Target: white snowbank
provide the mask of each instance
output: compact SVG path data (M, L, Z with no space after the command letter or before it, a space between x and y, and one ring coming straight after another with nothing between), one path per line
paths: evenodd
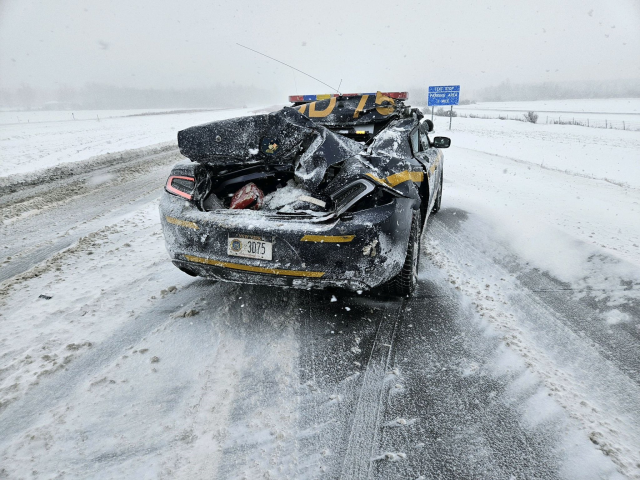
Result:
M498 233L509 239L515 251L544 269L548 269L564 280L575 280L585 275L581 259L587 256L586 248L596 252L603 248L609 253L640 265L640 190L619 186L608 182L575 175L571 172L552 171L535 164L520 161L529 157L544 156L544 149L552 149L552 136L543 142L549 143L542 147L537 139L522 135L518 140L519 148L515 148L512 132L528 125L517 122L499 122L504 128L500 133L504 138L502 144L486 139L484 133L491 134L496 126L489 125L492 121L457 119L458 129L451 133L453 147L445 154L445 185L444 206L452 206L485 215L495 223ZM557 166L565 160L577 168L582 165L585 172L596 177L601 175L599 165L603 161L590 159L578 141L566 147L567 157L550 162L550 166ZM630 167L619 178L640 186L640 153L618 149L616 153L617 161ZM495 151L506 151L513 145L513 157L489 155L472 150L475 146L466 131L470 124L477 130L473 137L486 148ZM640 134L585 129L589 132L601 134L599 140L604 144L609 133L625 133L640 138ZM581 245L574 244L574 240L582 241ZM557 128L581 128L553 126Z

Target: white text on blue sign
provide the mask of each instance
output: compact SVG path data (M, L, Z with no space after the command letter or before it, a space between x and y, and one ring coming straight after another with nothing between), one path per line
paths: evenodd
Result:
M433 106L458 105L459 101L459 91L439 91L435 92L429 91L428 98L428 105ZM435 87L430 87L430 91L433 88Z
M451 86L429 86L429 93L436 92L459 92L460 90L460 85L453 85Z

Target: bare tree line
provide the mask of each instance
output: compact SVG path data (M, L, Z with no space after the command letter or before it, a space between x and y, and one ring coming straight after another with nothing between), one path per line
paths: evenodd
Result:
M276 92L251 86L229 85L217 85L206 88L176 89L146 89L116 86L92 83L79 88L64 85L54 89L37 88L23 82L20 87L12 89L0 89L0 108L32 110L49 109L55 110L76 109L124 109L169 108L206 108L241 107L248 104L254 105L282 101Z
M512 84L508 80L498 85L481 89L476 94L477 100L489 102L567 99L612 98L635 98L640 97L640 79L632 80L619 80L603 82L590 81L574 82L547 82L531 84Z

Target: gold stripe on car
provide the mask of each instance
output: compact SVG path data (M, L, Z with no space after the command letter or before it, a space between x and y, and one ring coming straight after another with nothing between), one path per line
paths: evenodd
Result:
M197 224L193 222L178 219L173 217L167 216L165 217L168 223L188 228L196 230L200 229L199 228Z
M424 177L424 173L420 171L415 172L409 171L404 171L396 174L391 175L383 179L377 177L371 173L367 173L366 175L378 182L383 183L389 186L394 187L409 180L418 183L423 181Z
M332 236L326 235L304 235L299 241L306 242L329 243L344 243L351 242L355 237L355 235Z
M184 255L186 259L191 262L227 268L237 270L276 275L301 277L321 278L326 272L290 270L271 268L266 268L255 266L226 262L210 259L188 255Z

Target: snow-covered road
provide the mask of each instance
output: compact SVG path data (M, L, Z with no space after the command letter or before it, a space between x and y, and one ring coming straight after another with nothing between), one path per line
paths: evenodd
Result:
M488 154L472 145L480 124L468 119L465 128L451 134L456 146L446 152L443 206L423 235L419 290L412 299L397 300L338 292L312 292L220 283L187 277L170 264L165 251L157 214L157 199L177 151L167 148L53 181L18 188L2 196L0 287L0 478L204 478L380 479L455 478L640 478L640 286L637 214L640 190L599 179L548 169L496 148Z

